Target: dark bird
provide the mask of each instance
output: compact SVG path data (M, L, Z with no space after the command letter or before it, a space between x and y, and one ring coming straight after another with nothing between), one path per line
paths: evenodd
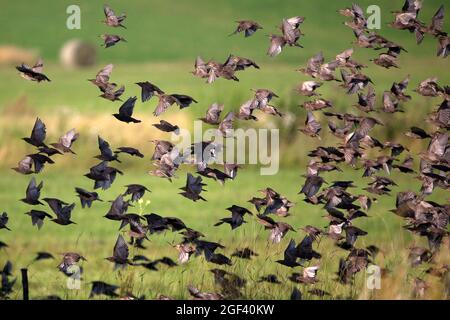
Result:
M113 46L120 42L120 41L127 42L124 38L118 35L107 34L103 34L99 37L105 42L101 45L104 46L106 47L104 48L108 48Z
M176 103L179 107L181 109L189 107L193 102L196 103L198 102L193 98L189 96L185 95L177 94L170 94L170 95L162 93L163 94L158 94L159 100L158 104L155 109L153 113L154 116L158 116L164 112L171 106Z
M1 216L0 214L0 229L5 229L11 231L7 225L8 221L9 221L8 214L5 212L3 212Z
M126 211L128 210L129 202L130 201L124 201L123 196L124 195L119 195L113 202L112 200L112 205L107 213L104 217L108 219L113 220L120 221L124 219Z
M200 199L204 201L207 201L199 194L203 191L206 191L202 188L207 185L203 183L202 184L202 179L200 176L196 177L193 176L189 173L187 173L187 177L186 186L181 188L180 188L183 192L179 193L189 199L194 201L194 202Z
M120 163L121 162L118 158L116 154L113 153L108 142L103 139L99 136L98 137L98 144L100 152L100 155L94 157L96 158L103 161L116 161Z
M284 256L283 260L277 260L276 262L283 265L293 268L301 265L297 262L297 250L295 242L292 238L284 252Z
M71 150L71 147L74 142L78 139L79 135L80 134L75 131L75 129L71 129L66 133L62 136L60 137L58 142L50 144L51 145L57 149L60 150L65 153L69 153L75 154L75 152Z
M236 229L244 223L247 223L244 219L244 215L247 214L253 215L252 214L248 209L238 206L234 205L226 209L232 213L232 217L230 218L223 218L217 223L213 226L218 226L224 223L226 223L230 225L232 230Z
M127 195L131 195L131 200L134 202L138 201L140 199L144 196L145 192L151 192L148 188L142 185L136 184L128 184L130 185L126 185L127 189L123 195L125 196Z
M132 117L135 104L135 103L137 99L136 97L131 97L125 101L119 109L119 113L117 113L113 114L114 117L120 121L128 123L132 122L135 123L139 123L142 121Z
M206 167L202 170L197 171L197 173L205 177L213 179L217 181L221 184L223 185L227 179L231 179L231 177L218 169Z
M38 118L36 120L30 136L28 139L28 137L22 138L23 140L32 145L36 147L46 147L44 141L46 137L46 127L44 123Z
M49 206L56 215L57 219L52 219L52 221L58 224L63 225L75 224L75 222L71 221L71 214L75 206L75 203L70 204L70 205L58 199L54 198L44 198L43 200L47 202Z
M100 281L93 281L92 284L91 292L90 293L89 298L93 298L97 295L105 295L114 298L120 296L115 291L121 287L113 285Z
M402 101L407 101L411 100L411 96L405 94L405 92L408 86L410 79L410 75L409 75L399 83L394 82L390 90L397 100Z
M53 164L54 162L52 159L45 155L38 153L35 154L31 154L27 155L27 157L31 158L32 162L34 166L34 173L39 173L43 170L46 163ZM19 162L19 171L20 169L21 164ZM25 165L27 165L26 162Z
M77 187L75 189L77 195L80 199L82 207L83 208L87 207L90 208L92 204L92 202L97 201L104 201L100 199L98 193L96 192L90 192L84 189Z
M52 219L53 217L46 212L38 210L31 210L31 211L24 213L31 217L32 224L33 226L37 226L38 229L41 229L43 225L45 217L46 218Z
M158 124L153 124L153 126L160 130L164 132L173 132L178 135L180 131L179 127L177 125L173 125L168 122L164 120L160 120L160 123Z
M343 248L348 250L352 248L358 237L367 235L367 232L358 228L354 226L345 226L344 229L346 234L344 242L339 244L339 246Z
M421 128L417 127L411 127L409 131L405 133L405 135L411 138L418 139L422 139L431 138L431 137L426 131Z
M233 264L232 263L231 259L220 253L215 253L209 250L204 250L204 252L205 260L212 263L219 265L227 265L231 266Z
M411 156L408 156L400 165L395 164L391 167L398 169L400 172L405 173L413 173L415 172L413 168L414 160Z
M314 196L320 189L325 180L319 176L313 175L315 176L309 176L307 177L304 185L300 191L299 193L302 193L306 195L306 197L310 198Z
M105 20L103 21L102 22L109 26L114 27L118 27L127 28L121 23L125 20L126 16L125 14L124 14L117 16L114 12L109 6L105 5L104 4L104 8Z
M132 156L136 156L140 158L143 158L144 156L138 149L130 147L120 147L116 149L118 150L114 152L115 154L124 153L128 154Z
M40 193L41 190L43 186L43 182L42 182L38 185L36 185L36 181L34 177L30 180L30 181L26 190L26 197L20 200L23 202L32 205L36 205L40 204L43 205L43 203L39 201Z
M34 261L38 261L50 259L54 259L54 257L51 253L45 252L37 252L37 256L35 257Z
M164 93L160 88L153 84L147 81L143 82L137 82L136 84L141 87L141 98L142 102L144 102L149 100L156 94L154 93L160 94L164 94Z
M1 272L1 279L0 294L0 298L4 299L8 298L8 295L13 292L13 288L16 281L15 277L12 281L8 278L12 276L12 269L13 267L11 262L7 261L4 266Z
M236 249L234 253L230 256L243 259L247 259L248 260L252 258L250 257L257 256L258 256L258 254L249 248L245 247L247 248L241 249Z
M89 173L85 174L86 177L94 181L94 189L101 188L105 190L109 188L115 180L117 173L122 175L123 173L119 170L113 167L108 167L106 160L102 162L90 168Z
M376 94L373 87L369 85L368 90L366 95L360 92L358 94L358 102L356 106L356 107L362 111L367 113L375 111L376 95Z
M262 29L261 25L254 21L250 20L240 20L235 22L239 24L238 25L236 29L231 35L233 35L239 33L244 32L245 37L248 37L254 34L257 30Z
M127 264L133 265L131 264L133 264L128 258L129 254L129 250L127 245L122 235L119 235L113 250L113 255L105 259L107 260L114 263L114 271L118 268L125 268Z
M316 259L320 259L321 255L317 252L313 250L312 244L314 239L310 235L306 235L296 248L297 252L297 257L298 257L302 260L306 260L308 261L314 258Z
M282 284L282 282L278 280L278 278L277 276L273 274L268 274L270 275L260 277L258 281L259 282L267 282L273 284Z
M16 66L16 68L20 73L20 74L23 78L27 80L40 82L43 81L51 81L46 75L42 73L43 69L43 63L42 59L39 59L36 64L32 67L27 66L27 65L22 63L20 66Z

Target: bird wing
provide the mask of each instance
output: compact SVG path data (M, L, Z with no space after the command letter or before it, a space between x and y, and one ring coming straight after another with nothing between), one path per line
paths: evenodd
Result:
M126 116L131 117L133 113L134 106L137 99L136 97L131 97L125 101L119 109L119 113Z
M35 140L36 141L42 142L45 140L46 136L46 127L44 123L38 118L37 118L31 133L31 139Z
M128 247L122 235L119 235L115 245L114 247L113 256L123 261L125 261L128 259L129 251Z

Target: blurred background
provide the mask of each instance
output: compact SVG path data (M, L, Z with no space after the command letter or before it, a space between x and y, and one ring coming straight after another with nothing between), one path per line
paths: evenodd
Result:
M414 98L403 106L405 113L375 115L388 125L373 129L373 136L382 141L393 141L406 144L414 155L426 147L426 142L409 139L402 134L411 126L419 126L428 131L431 127L424 121L425 116L442 101L438 98L426 99L412 92L419 82L437 75L440 84L450 84L449 59L436 58L437 41L428 35L419 47L412 34L387 27L393 18L392 11L401 9L403 1L359 0L358 4L363 8L376 3L381 9L381 35L402 45L409 53L401 53L398 62L401 69L384 69L368 61L379 54L373 50L360 48L353 44L353 31L343 24L346 19L335 11L351 5L352 1L244 0L155 1L151 0L107 1L117 14L126 13L125 28L112 29L101 23L104 18L102 1L82 0L76 2L64 0L16 1L0 0L0 84L0 203L10 214L12 232L1 237L12 249L0 258L2 263L8 258L24 266L39 248L55 252L74 250L82 251L90 262L85 278L115 281L101 258L109 255L117 235L117 225L101 218L111 205L106 200L113 200L127 183L143 183L152 190L150 207L132 209L181 217L189 225L211 235L209 240L220 241L231 237L243 245L257 244L264 249L266 234L254 221L247 231L238 230L231 236L226 227L211 231L211 225L226 214L225 208L233 204L243 205L261 189L269 185L296 203L288 222L298 227L308 224L326 225L319 208L307 206L297 194L303 181L300 177L308 160L307 153L318 145L336 145L339 141L330 134L321 112L314 113L322 123L321 143L298 132L306 117L306 111L298 106L308 99L294 94L295 86L310 78L294 70L304 66L311 56L322 51L327 62L344 50L355 47L354 59L370 67L362 71L374 81L377 94L377 107L382 104L381 93L411 73L411 79L408 91ZM188 94L199 102L181 111L174 106L160 118L190 129L193 119L203 116L208 106L215 102L225 104L224 113L237 109L252 96L251 88L269 88L279 95L273 102L286 117L280 118L260 114L258 122L237 122L236 127L280 128L281 170L277 176L262 177L248 165L237 179L223 187L212 181L208 181L207 202L199 205L177 195L178 189L186 182L184 173L173 183L145 174L152 168L150 160L154 146L149 141L153 139L169 139L170 135L161 133L150 125L160 120L152 116L157 100L136 104L135 115L144 122L138 125L121 123L111 116L122 105L99 98L99 90L87 81L109 62L114 64L111 81L126 87L123 98L140 95L140 89L134 82L150 81L169 93ZM72 127L82 134L74 147L77 155L56 156L56 164L47 167L36 179L44 181L43 196L61 197L68 202L76 201L73 188L77 186L92 190L92 182L81 176L97 161L91 157L98 154L97 134L109 141L112 147L129 146L138 148L147 156L141 160L123 156L119 167L126 172L111 189L100 194L105 202L96 204L91 211L81 209L78 202L72 218L79 224L63 228L47 221L40 233L31 227L29 217L22 214L30 209L16 200L22 198L29 178L9 170L33 149L19 138L29 135L37 116L47 124L47 141L55 141ZM358 225L371 233L360 242L366 245L376 242L383 249L404 248L413 241L409 233L398 231L403 222L388 212L394 206L395 197L379 199L372 218L363 221ZM221 79L210 85L191 74L196 56L223 62L230 54L250 58L260 66L259 70L251 68L239 73L239 82ZM282 19L299 15L307 18L301 28L305 36L299 41L305 48L285 48L279 56L271 58L266 55L270 33L277 33ZM334 103L334 111L359 113L353 106L357 100L357 95L346 95L337 82L327 82L317 91ZM32 291L42 294L65 289L53 276L62 277L50 262L47 269L32 274ZM35 83L23 80L14 67L23 62L33 65L40 56L44 61L44 72L52 81L48 83ZM74 41L82 41L91 59L89 66L77 67L67 64ZM241 34L229 36L236 28L235 20L250 19L259 22L265 28L247 39ZM183 297L187 294L173 286L173 278L153 276L146 280L151 282L156 291ZM81 10L81 30L67 30L67 6L77 4ZM152 246L163 243L148 256L166 254L176 259L175 251L166 242L174 241L175 236L154 241ZM427 23L444 0L426 0L419 17ZM107 49L100 46L102 33L120 34L128 41ZM412 176L394 174L401 189L419 189L419 182ZM345 178L339 173L326 174L326 181L360 179L361 172L345 171ZM196 276L196 264L187 266L186 273L177 272L185 281ZM398 255L385 259L386 266L398 264L404 257ZM443 190L437 190L431 198L441 202L446 196ZM330 261L330 280L337 265L336 254ZM51 285L48 290L37 284L40 278ZM274 253L280 256L285 246L283 242ZM449 30L450 19L446 16L444 30ZM78 297L77 293L65 291L67 297ZM271 299L272 291L268 287L264 294ZM246 266L241 267L246 272L256 271ZM98 262L90 260L90 256L100 257ZM252 232L258 234L257 238L248 238Z

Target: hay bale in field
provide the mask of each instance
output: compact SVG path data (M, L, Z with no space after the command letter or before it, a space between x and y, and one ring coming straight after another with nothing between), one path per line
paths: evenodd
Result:
M4 45L0 47L0 65L6 65L26 63L30 64L34 63L37 58L36 51L22 48L11 45Z
M60 61L63 66L71 68L85 67L93 65L96 63L97 55L97 51L94 45L84 41L76 39L69 41L65 43L60 52Z

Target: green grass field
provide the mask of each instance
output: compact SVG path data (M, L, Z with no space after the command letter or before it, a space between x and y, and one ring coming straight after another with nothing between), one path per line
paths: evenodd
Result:
M152 271L139 267L113 272L113 266L103 258L110 256L118 233L118 224L102 217L109 209L109 202L124 190L124 184L142 183L153 191L144 197L151 202L146 208L130 208L129 212L148 213L179 217L190 227L203 232L208 240L221 242L227 247L222 252L228 256L238 248L250 247L259 254L251 263L234 258L232 266L223 268L248 279L242 299L288 299L294 285L288 278L292 271L274 262L280 259L291 237L300 242L304 232L289 233L278 246L267 243L268 234L254 217L245 217L248 223L233 232L226 226L213 227L214 223L228 214L226 208L234 204L253 209L247 201L261 189L270 186L296 203L286 221L297 229L309 224L320 227L327 226L324 209L306 204L298 193L302 184L308 151L316 147L318 141L305 137L295 130L303 124L306 112L297 106L307 99L294 94L293 87L309 78L294 70L305 65L308 58L322 50L326 60L332 60L335 55L352 46L353 34L335 10L351 5L352 1L195 1L108 1L116 12L127 12L126 30L110 30L99 22L103 17L102 2L81 0L82 29L74 31L65 29L66 7L73 2L44 0L36 2L4 2L0 14L1 25L6 32L0 37L0 44L10 44L37 50L46 63L45 72L53 82L40 84L23 81L12 66L0 66L0 209L9 213L12 232L0 229L0 239L10 246L0 252L0 267L9 259L14 263L14 275L19 275L19 269L29 265L31 298L36 299L55 294L67 299L87 299L90 289L89 281L100 280L121 286L121 292L155 298L161 294L178 298L189 298L186 286L193 283L203 291L216 291L210 269L216 267L198 256L186 265ZM282 167L276 176L261 176L255 166L245 166L236 179L222 186L209 179L204 203L194 203L177 194L185 182L185 167L173 183L150 176L152 147L150 139L170 137L152 129L151 124L159 121L151 114L157 102L137 103L135 111L142 123L137 125L120 124L111 116L121 105L98 98L98 89L88 82L106 63L115 63L112 80L127 87L123 98L140 94L135 82L149 80L168 92L188 94L200 101L186 110L171 109L161 118L190 128L193 120L203 115L207 107L214 102L225 103L225 112L236 109L251 97L251 88L270 88L281 97L273 103L285 114L294 116L292 122L261 116L259 123L238 122L238 127L256 126L280 129ZM427 244L402 228L404 221L388 210L395 208L395 192L420 189L420 180L395 172L391 176L400 185L394 188L391 196L380 197L369 212L370 218L357 220L354 224L370 233L356 242L361 248L375 243L382 251L373 262L392 271L382 280L382 290L366 290L364 272L358 273L354 285L341 285L334 281L339 259L348 255L327 239L322 240L316 250L323 254L317 285L299 286L304 298L318 299L307 291L313 287L332 293L324 299L402 299L411 298L412 281L416 277L425 277L432 286L424 298L446 298L445 283L423 273L428 265L410 269L407 258L409 246ZM382 35L403 45L409 52L399 57L400 70L384 70L367 60L377 55L373 50L355 48L355 59L369 65L364 71L375 83L380 105L382 92L409 74L413 75L408 91L414 99L403 107L406 112L392 115L376 114L387 126L373 129L374 136L380 139L405 143L414 155L423 150L427 144L406 138L401 131L416 125L430 130L423 117L442 101L438 99L425 99L412 92L420 81L437 75L441 84L449 84L449 60L436 58L436 41L428 36L420 47L415 44L414 35L386 27L392 19L391 11L401 9L402 1L368 1L357 1L363 7L376 2L382 9ZM33 149L19 139L28 135L37 115L47 124L48 140L54 141L62 133L74 127L82 134L75 146L78 155L55 158L56 164L45 168L35 179L45 181L42 195L78 203L72 215L76 225L62 227L47 220L40 231L31 226L30 218L23 213L30 209L19 201L23 197L30 177L20 175L9 169ZM141 160L126 158L118 167L126 171L109 190L100 193L103 203L94 203L93 208L82 210L74 191L75 186L92 190L92 182L82 176L96 163L92 157L98 153L96 138L99 133L115 147L126 145L137 147L147 156ZM105 32L120 33L129 41L107 50L100 48L97 66L78 70L66 70L58 64L59 49L68 39L79 38L100 45L98 35ZM261 66L260 70L248 69L240 73L238 83L220 79L210 86L190 74L196 56L225 60L229 53L253 59ZM305 48L287 48L275 59L266 56L269 33L276 32L282 18L295 15L307 17L302 30L306 35L300 42ZM67 290L65 276L56 269L59 261L49 260L30 264L37 251L49 251L58 259L61 252L76 251L87 257L81 290ZM169 232L152 236L146 250L131 252L155 259L167 256L176 261L177 251L167 243L178 243L180 235ZM325 98L334 101L336 112L355 112L356 96L346 96L336 83L326 83L319 91ZM265 28L246 40L242 35L230 37L236 19L253 19L261 22ZM361 178L362 171L347 170L339 174L324 174L326 181L353 179L358 186L352 193L360 194L369 180ZM441 2L427 0L421 15L427 23ZM278 274L284 285L271 285L257 282L258 278L269 273ZM321 144L336 145L339 141L330 135L323 120L323 134ZM429 199L443 204L449 193L438 188ZM17 281L11 299L21 299L20 279ZM448 250L444 250L437 262L450 263ZM448 30L450 19L446 19L444 30Z

